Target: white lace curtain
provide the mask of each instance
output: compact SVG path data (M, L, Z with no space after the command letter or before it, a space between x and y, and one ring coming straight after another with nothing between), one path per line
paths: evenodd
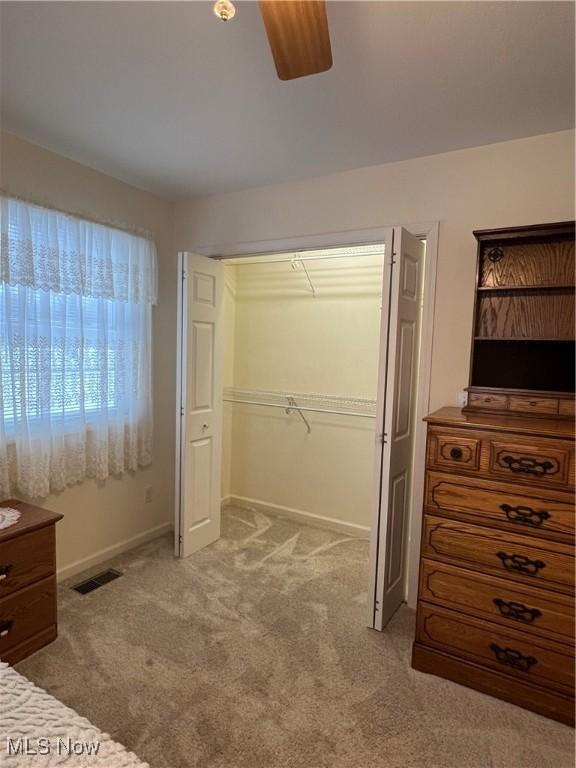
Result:
M149 239L3 196L0 207L0 499L19 494L31 498L43 497L88 477L101 479L151 463L152 434L151 361L151 306L156 302L157 282L155 246Z

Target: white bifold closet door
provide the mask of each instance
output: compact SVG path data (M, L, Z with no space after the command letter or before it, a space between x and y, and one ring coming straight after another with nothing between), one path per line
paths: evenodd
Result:
M402 228L393 228L386 238L382 321L380 344L380 360L375 441L375 507L370 556L369 626L381 630L405 598L407 538L414 442L417 370L424 263L424 244ZM214 541L220 536L223 393L223 300L224 266L218 261L183 252L179 258L177 432L176 473L176 554L184 558Z
M176 485L176 554L184 558L214 541L220 537L223 392L223 301L224 267L219 261L182 252L179 256L178 347Z
M375 513L371 535L369 613L369 626L381 631L405 598L407 541L413 456L418 372L417 368L419 344L425 247L421 240L398 226L391 231L386 243L377 412L377 429Z

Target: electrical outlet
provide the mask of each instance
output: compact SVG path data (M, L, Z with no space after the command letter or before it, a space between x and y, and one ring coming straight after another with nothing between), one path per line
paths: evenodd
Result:
M153 499L153 491L152 486L146 486L145 488L144 497L145 503L151 503Z
M467 392L465 391L460 391L457 396L457 406L461 408L465 407L467 403Z

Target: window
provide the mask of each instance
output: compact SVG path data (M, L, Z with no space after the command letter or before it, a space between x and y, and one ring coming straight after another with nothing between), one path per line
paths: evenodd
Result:
M6 496L18 491L29 496L42 496L89 476L101 479L150 462L151 455L152 420L151 411L151 308L156 296L156 257L153 243L147 239L8 198L1 199L0 326L0 494Z

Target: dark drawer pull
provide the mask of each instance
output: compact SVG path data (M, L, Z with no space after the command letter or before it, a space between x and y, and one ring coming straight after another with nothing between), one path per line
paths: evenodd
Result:
M491 643L490 648L496 656L496 660L501 664L511 667L520 671L527 672L529 671L531 667L537 663L537 659L532 656L526 656L514 649L510 648L503 648L494 643Z
M524 623L530 624L537 618L542 616L542 612L536 608L530 608L520 603L505 601L499 598L494 598L493 602L498 608L502 616L509 619L520 621Z
M525 556L516 554L510 555L504 552L500 551L496 555L502 562L503 567L510 571L517 572L532 576L537 575L538 571L545 567L545 563L539 560L532 560Z
M11 620L3 620L5 621L0 620L0 639L2 639L8 635L12 627L14 622Z
M529 507L521 506L514 507L507 504L501 504L500 509L505 513L507 518L510 522L525 525L536 527L540 527L544 521L551 517L550 513L544 510L540 511L535 510Z
M11 565L0 565L0 582L6 579L11 571L13 566Z
M463 457L463 452L461 448L457 447L452 447L450 450L450 457L455 460L459 460Z
M528 474L536 476L543 476L551 473L554 468L554 464L547 460L543 461L539 461L531 457L522 456L516 457L510 455L506 455L501 458L502 463L508 467L512 472L519 473Z

